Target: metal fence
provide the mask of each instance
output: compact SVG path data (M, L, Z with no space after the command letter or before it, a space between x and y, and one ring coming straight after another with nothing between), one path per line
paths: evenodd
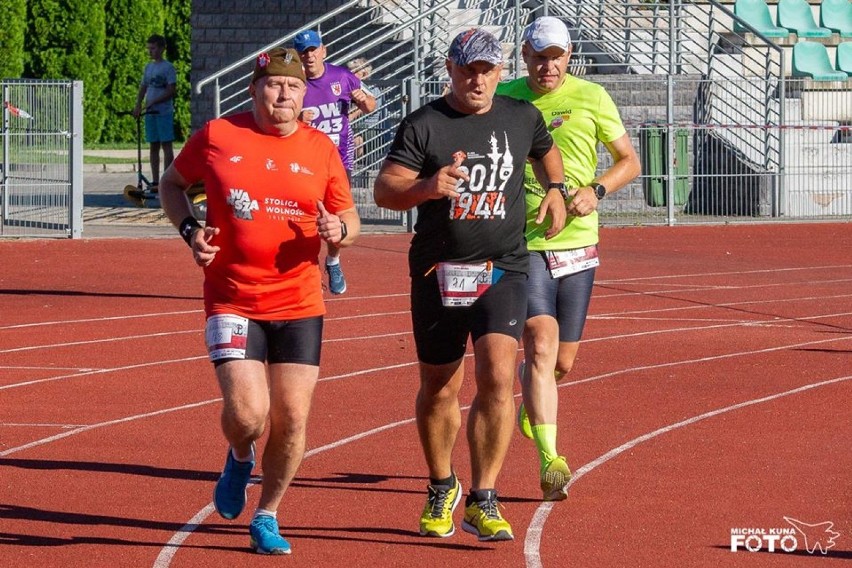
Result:
M0 237L66 237L79 238L82 234L83 183L82 175L83 129L82 81L2 80L0 85L3 101L3 120L0 132L0 169Z
M520 31L533 17L548 14L564 19L575 38L571 73L605 86L615 100L644 165L639 179L601 203L601 224L613 225L741 222L804 219L832 219L852 215L852 81L816 81L797 77L792 65L792 44L774 42L735 16L732 3L713 0L641 1L637 0L352 0L323 18L305 24L304 28L320 28L334 64L364 56L372 62L373 74L368 83L382 88L378 125L365 116L352 125L366 140L355 162L355 199L367 222L405 223L405 216L375 207L370 189L400 117L439 95L447 80L443 64L450 39L460 31L473 26L484 27L502 39L506 56L506 79L526 73L520 54ZM217 116L245 103L244 79L232 76L237 69L246 74L254 54L198 84L215 84ZM361 18L343 21L334 17L358 6ZM604 170L612 163L607 150L599 146L599 167ZM287 43L299 30L294 30L277 43Z

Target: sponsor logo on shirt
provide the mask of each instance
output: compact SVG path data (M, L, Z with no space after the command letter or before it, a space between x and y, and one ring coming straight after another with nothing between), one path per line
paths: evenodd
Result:
M237 188L230 188L227 203L232 206L235 218L246 220L253 220L252 212L259 210L259 206L257 200L252 199L246 190Z
M277 171L277 166L274 161L274 160L267 158L266 163L266 169L270 171Z
M234 163L238 163L243 160L243 156L239 155L233 155L229 160L230 162Z
M299 173L307 175L314 175L312 171L308 168L295 162L290 164L290 170L294 173Z
M558 128L561 126L571 118L571 112L573 112L570 109L566 110L555 111L551 112L551 116L552 116L549 128L551 130Z

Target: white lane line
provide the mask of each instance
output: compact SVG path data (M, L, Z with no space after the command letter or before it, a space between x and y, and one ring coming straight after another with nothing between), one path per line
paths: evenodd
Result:
M62 347L70 347L84 345L115 342L131 340L151 338L174 335L193 333L203 334L203 330L197 329L195 330L186 330L141 334L130 336L103 338L92 340L36 345L0 350L0 353L10 353L28 351L42 349L48 349Z
M4 457L20 451L35 447L91 430L160 415L176 411L185 410L220 402L222 398L218 398L209 400L151 412L84 426L19 446L5 450L0 451L0 457Z
M71 320L62 320L11 325L5 326L0 326L0 331L14 329L48 326L76 324L79 323L104 322L109 321L157 317L197 313L201 313L204 311L197 308L193 310L173 311L131 315L109 316L102 317Z
M0 428L5 427L41 427L56 428L65 429L80 428L86 426L81 424L66 424L44 423L0 423Z
M828 265L809 267L797 267L766 269L759 269L744 271L733 271L679 274L667 275L658 275L643 277L634 277L600 281L606 284L625 283L641 281L685 278L715 276L740 275L753 274L775 274L785 272L807 271L818 270L829 270L833 272L838 269L849 269L851 265L845 264L839 265ZM809 284L813 280L808 280Z
M642 443L667 433L725 413L800 393L816 388L852 379L852 375L846 376L809 384L790 390L746 401L708 412L668 425L633 439L609 451L579 468L574 474L568 486L571 487L587 474L616 457ZM544 526L553 507L554 502L546 502L541 504L536 511L526 534L524 546L524 553L527 568L543 568L540 552L541 538L544 531Z
M616 279L598 280L594 283L599 286L613 285L652 280L663 280L724 275L734 275L776 273L794 271L799 271L848 269L850 265L837 265L834 266L800 267L746 271L699 273L695 273L675 275L661 275ZM30 323L0 326L0 331L33 327L49 326L96 322L203 313L201 309L188 310L102 317ZM338 302L357 301L408 296L408 293L393 293L389 294L325 298L324 302ZM745 289L770 286L800 286L806 282L780 282L733 287L737 289ZM667 293L663 290L655 291L651 290L643 292L629 292L613 294L601 294L597 296L602 299L627 295L651 295L655 293ZM766 300L726 304L717 304L717 306L729 306L754 303L771 303L779 300ZM820 282L845 282L850 280L842 279L826 280ZM836 296L814 296L806 299L823 299ZM702 286L694 285L697 291L704 290ZM690 306L683 308L668 308L671 309L694 309ZM410 313L406 311L393 313ZM675 291L689 291L687 290L671 290ZM811 285L810 279L806 284ZM708 306L696 306L699 308Z
M154 568L167 568L182 544L200 525L206 518L214 512L215 508L212 502L203 508L180 529L172 537L161 550L153 565ZM385 425L350 436L305 452L303 460L326 451L331 450L384 431L415 422L414 417Z

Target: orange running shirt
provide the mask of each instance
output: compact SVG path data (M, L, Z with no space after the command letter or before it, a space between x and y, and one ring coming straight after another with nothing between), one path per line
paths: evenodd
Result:
M221 232L210 241L221 248L211 265L205 268L204 294L206 315L230 313L261 320L290 320L317 316L325 313L318 260L321 245L316 226L319 199L334 214L354 207L347 176L336 147L324 133L300 123L296 132L284 138L261 133L250 112L210 121L190 138L174 161L177 171L191 184L203 179L207 198L207 225L219 228Z

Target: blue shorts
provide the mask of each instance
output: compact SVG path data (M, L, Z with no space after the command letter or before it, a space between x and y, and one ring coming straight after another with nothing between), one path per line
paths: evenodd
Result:
M589 308L596 268L592 268L556 279L552 278L543 252L530 251L530 268L528 284L528 306L527 319L541 315L548 315L555 318L559 325L559 342L575 342L580 341Z
M171 142L175 139L174 132L174 112L162 112L157 114L145 114L145 133L147 142L152 143L160 143Z

